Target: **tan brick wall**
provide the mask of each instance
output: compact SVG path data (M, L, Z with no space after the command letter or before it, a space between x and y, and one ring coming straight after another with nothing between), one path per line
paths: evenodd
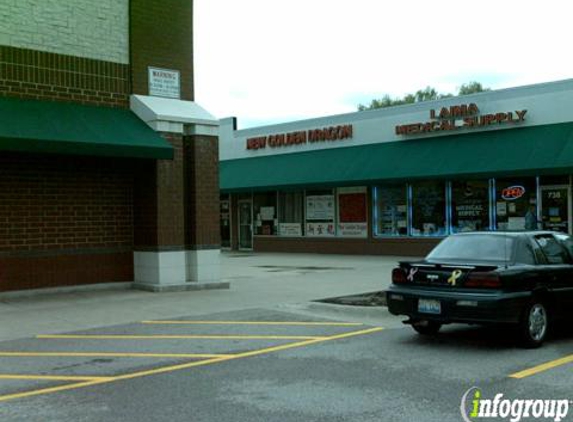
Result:
M80 57L86 57L98 60L120 63L128 63L129 52L128 47L128 10L129 0L16 0L2 0L0 4L0 44L27 49Z

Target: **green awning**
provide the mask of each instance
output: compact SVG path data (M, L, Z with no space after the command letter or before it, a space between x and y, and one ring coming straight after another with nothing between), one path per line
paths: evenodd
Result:
M131 111L123 109L82 105L70 103L0 98L0 151L8 151L125 157L142 158L173 159L173 149L169 143L150 128Z
M352 147L334 148L302 153L280 154L263 157L222 161L220 165L220 186L223 192L319 186L346 186L388 181L461 177L481 177L573 173L573 122L532 127L505 129L419 139L407 139L400 141Z

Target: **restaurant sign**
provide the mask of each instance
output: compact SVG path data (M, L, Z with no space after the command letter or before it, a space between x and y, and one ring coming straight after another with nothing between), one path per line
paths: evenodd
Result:
M396 135L409 135L439 132L453 131L463 129L472 129L494 125L511 124L519 123L524 121L527 109L485 114L481 114L478 107L475 103L466 104L444 107L438 110L431 109L429 115L430 121L398 125L395 128Z
M314 143L330 141L336 141L350 139L353 137L353 125L340 125L330 127L283 133L269 135L249 138L246 141L246 150L252 150L265 149L267 146L272 148L303 145L309 143Z

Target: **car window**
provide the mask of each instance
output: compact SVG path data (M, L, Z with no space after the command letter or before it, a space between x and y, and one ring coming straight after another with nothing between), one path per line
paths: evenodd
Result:
M523 264L534 265L536 264L536 257L532 247L530 243L524 239L519 242L516 251L515 262ZM543 258L540 262L544 262Z
M514 241L513 237L489 234L477 234L475 235L456 235L447 237L433 249L427 257L430 260L479 260L501 262L510 261L513 256Z
M573 258L573 239L571 236L564 234L555 234L554 236L556 237L567 250L569 254L570 258Z
M569 259L568 255L566 251L561 245L553 236L549 235L542 236L536 236L535 239L538 244L546 257L549 264L561 264L568 263Z

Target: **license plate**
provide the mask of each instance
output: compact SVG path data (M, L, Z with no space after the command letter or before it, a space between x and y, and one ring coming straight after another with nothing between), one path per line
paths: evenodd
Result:
M435 314L440 314L441 312L441 305L440 301L436 300L424 299L419 299L418 304L418 312L422 313Z

